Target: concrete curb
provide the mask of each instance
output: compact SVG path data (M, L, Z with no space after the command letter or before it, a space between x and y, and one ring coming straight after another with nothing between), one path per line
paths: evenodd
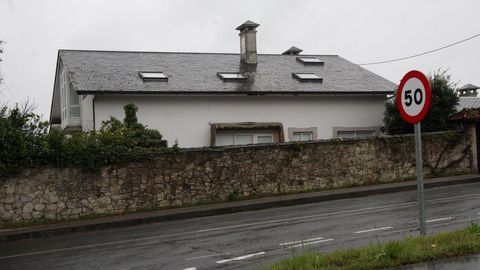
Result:
M279 207L313 203L325 201L334 200L372 195L412 190L416 190L416 181L357 187L307 193L287 195L248 200L207 205L163 210L106 217L56 224L35 226L23 228L0 230L0 241L11 241L56 235L64 234L74 232L87 231L111 228L116 227L123 227L156 222L176 220L225 214ZM441 178L429 179L425 179L425 188L430 188L462 184L476 183L480 182L480 175L466 175Z

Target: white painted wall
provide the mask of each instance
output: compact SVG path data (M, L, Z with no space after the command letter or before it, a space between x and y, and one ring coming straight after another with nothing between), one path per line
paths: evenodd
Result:
M333 127L382 126L384 109L385 97L381 96L362 97L358 96L332 96L328 97L316 96L187 96L112 96L96 96L95 101L95 123L97 130L100 126L102 121L108 120L111 115L122 120L124 116L123 106L131 101L139 107L138 120L150 128L158 129L171 146L177 138L180 147L193 147L208 146L210 142L210 123L229 122L282 122L284 129L285 138L288 142L288 127L300 128L311 127L318 127L318 139L328 139L333 137Z
M79 96L80 104L80 109L81 119L82 131L88 132L89 131L93 130L94 125L93 120L93 100L94 96L92 95L88 95L84 97L85 96L81 95Z

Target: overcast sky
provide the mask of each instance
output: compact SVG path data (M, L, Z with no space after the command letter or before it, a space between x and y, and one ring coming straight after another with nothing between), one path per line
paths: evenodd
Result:
M281 53L293 45L303 49L305 54L337 54L355 63L379 61L402 57L434 49L480 33L480 0L404 0L400 1L376 0L325 1L313 0L280 1L250 0L233 1L225 0L171 0L167 1L127 0L79 0L75 1L63 0L0 0L0 40L6 41L0 67L5 82L0 87L0 103L7 102L11 104L29 99L38 104L37 111L47 119L49 115L57 54L58 49L118 50L193 52L239 52L239 36L235 28L246 20L251 20L260 24L257 35L258 53ZM453 79L461 85L468 83L480 85L480 37L453 47L428 55L400 62L364 67L398 84L404 74L411 69L418 69L427 74L440 68L448 69Z

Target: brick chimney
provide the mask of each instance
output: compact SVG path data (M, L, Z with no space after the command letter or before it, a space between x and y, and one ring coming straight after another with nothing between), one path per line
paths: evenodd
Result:
M256 28L260 25L249 20L244 23L235 29L240 31L240 51L241 61L248 64L257 64L257 58L256 35Z

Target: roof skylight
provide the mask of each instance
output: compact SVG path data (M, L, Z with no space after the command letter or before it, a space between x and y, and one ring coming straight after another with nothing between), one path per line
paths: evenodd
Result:
M140 77L145 81L152 80L168 80L168 77L162 72L150 72L142 71L140 72L139 73Z
M304 64L319 65L323 65L324 63L323 61L317 58L313 57L297 57L296 60Z
M323 79L317 75L313 73L292 73L292 76L298 80L301 81L312 81L323 82Z
M218 72L217 75L219 77L223 80L226 81L232 81L245 80L246 78L245 76L239 73L231 72Z

